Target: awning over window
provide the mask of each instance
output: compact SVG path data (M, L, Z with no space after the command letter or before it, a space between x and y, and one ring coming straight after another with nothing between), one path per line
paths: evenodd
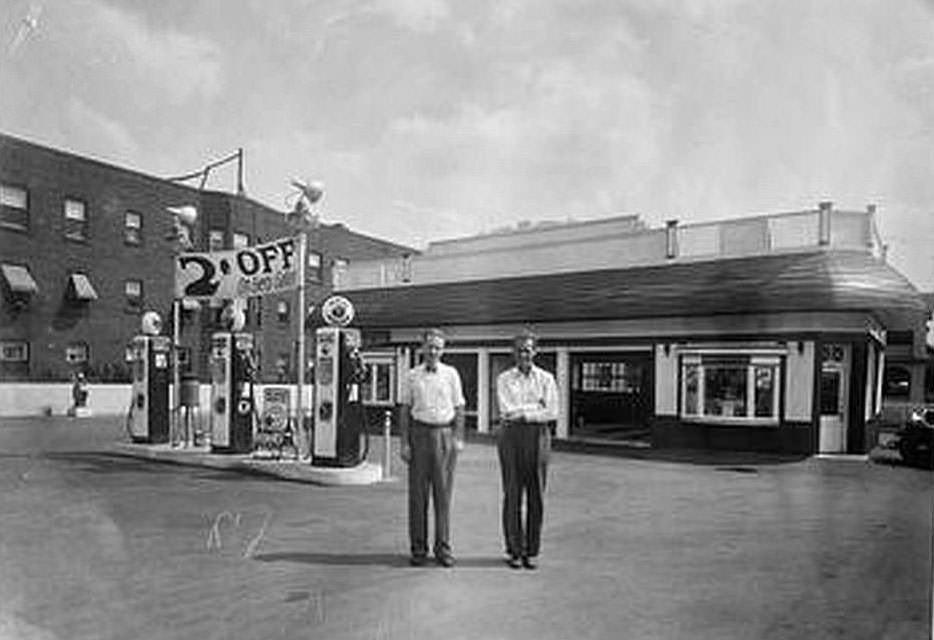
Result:
M1 264L0 270L11 292L15 294L23 294L32 295L38 293L38 286L26 266L9 264Z
M78 273L74 273L69 276L70 293L73 299L81 301L89 301L98 299L98 295L86 274Z

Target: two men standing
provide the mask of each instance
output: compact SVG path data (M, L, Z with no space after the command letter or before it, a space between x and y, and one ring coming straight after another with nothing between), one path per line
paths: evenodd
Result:
M437 563L448 568L455 565L450 543L450 509L456 458L464 443L464 397L458 371L440 361L445 345L444 333L433 329L425 332L422 348L424 361L408 373L400 415L401 456L408 464L408 504L411 565L420 566L427 563L427 513L429 490L434 504L435 526L434 554ZM534 334L527 332L517 336L514 342L515 366L499 375L496 386L500 418L497 441L503 489L502 522L508 566L535 569L539 553L551 423L557 419L558 409L557 387L553 375L533 364L537 342ZM526 503L526 516L523 523L523 498Z

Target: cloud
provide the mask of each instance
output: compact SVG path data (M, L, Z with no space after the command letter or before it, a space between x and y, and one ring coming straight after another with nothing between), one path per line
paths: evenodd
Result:
M66 116L68 127L74 136L83 142L82 148L92 152L101 153L111 157L134 157L139 152L140 147L126 126L121 122L105 115L86 104L78 98L72 97L67 101Z
M415 31L434 31L450 17L452 11L445 0L377 0L375 6L388 15L399 25Z
M92 0L82 3L81 12L86 16L80 21L88 28L84 38L87 45L99 53L107 52L111 60L130 67L127 72L133 74L135 83L145 84L160 92L160 100L176 106L196 98L209 101L218 96L223 84L222 52L211 40L186 33L173 28L156 28L146 23L140 16L123 9Z

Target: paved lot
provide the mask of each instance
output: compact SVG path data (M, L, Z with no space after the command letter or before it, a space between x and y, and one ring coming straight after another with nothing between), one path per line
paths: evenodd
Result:
M117 419L67 420L57 418L0 421L0 639L248 638L717 638L930 638L933 473L865 462L814 459L780 463L761 458L654 459L555 453L551 470L542 566L537 572L508 570L501 562L498 471L492 447L471 443L459 461L455 486L454 547L460 564L452 570L406 566L405 486L399 482L360 487L322 487L215 470L145 462L108 453L111 444L123 437Z

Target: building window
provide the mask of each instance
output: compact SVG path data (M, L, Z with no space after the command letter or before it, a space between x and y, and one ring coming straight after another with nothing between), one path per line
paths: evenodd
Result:
M361 386L362 402L369 404L390 404L394 403L393 392L394 386L393 373L394 369L393 362L388 361L377 361L366 363L367 377Z
M335 258L332 263L332 286L339 286L342 275L349 265L349 261L342 258Z
M313 251L309 251L307 256L308 266L308 276L311 281L316 282L320 282L322 279L322 273L321 268L322 262L322 258L321 254Z
M82 201L74 199L65 199L64 205L65 237L72 240L81 241L87 240L88 236L88 229L87 210L86 203Z
M263 299L260 295L254 298L250 298L248 306L248 311L251 306L254 319L255 325L258 328L262 327L263 315Z
M581 377L579 386L575 385L577 389L584 391L597 391L631 393L639 390L641 383L642 369L633 365L618 361L603 362L595 361L588 361L581 364Z
M25 363L29 361L29 345L27 341L5 340L0 342L0 361L5 362Z
M276 312L278 321L284 323L289 322L290 316L289 302L281 300L277 303Z
M208 242L208 250L212 252L215 251L220 251L224 249L224 230L213 229L209 231Z
M234 232L232 236L232 248L236 250L242 249L250 246L250 242L249 235L237 232Z
M25 188L7 184L0 184L0 226L21 230L27 230L29 225L28 193Z
M86 342L74 342L66 346L65 353L65 360L70 364L80 364L87 363L89 359L89 348Z
M288 353L279 353L279 354L275 361L275 373L277 382L286 382L290 380L290 357Z
M910 396L911 376L910 372L906 367L895 365L886 366L884 372L883 393L885 398L897 398L906 399Z
M142 309L143 303L143 284L141 280L132 279L125 281L125 286L124 286L127 308L132 311L138 311Z
M682 416L691 418L776 423L779 416L780 360L778 356L715 356L686 355L682 357L681 372L681 400Z
M125 213L124 236L124 242L128 245L140 245L142 242L142 217L139 213L132 211L128 211Z

